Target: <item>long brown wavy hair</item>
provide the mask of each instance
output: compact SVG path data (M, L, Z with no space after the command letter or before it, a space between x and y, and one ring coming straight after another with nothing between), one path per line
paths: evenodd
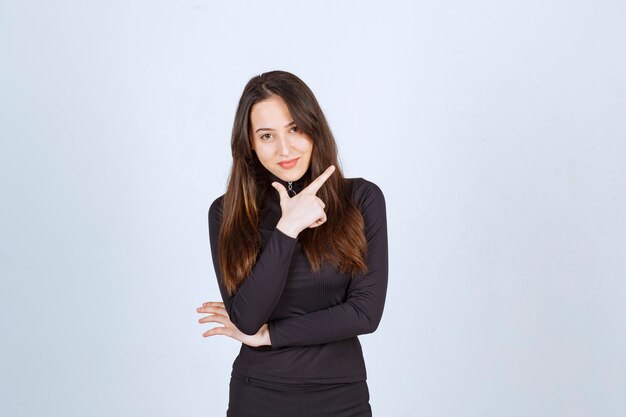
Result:
M308 228L299 233L298 238L314 271L319 271L323 262L327 261L345 273L354 274L367 269L365 262L367 248L363 216L347 194L345 186L346 182L338 163L337 146L327 121L313 93L301 79L291 73L283 71L272 71L254 77L247 83L238 104L233 126L231 142L233 162L223 203L222 218L219 241L220 264L225 285L231 295L250 273L260 253L260 234L258 230L260 205L264 194L269 186L268 171L262 166L251 146L251 128L250 113L253 105L274 95L280 96L285 102L293 119L300 131L306 134L313 142L312 153L309 168L303 177L305 187L331 165L335 165L335 171L316 194L326 204L327 222L315 228Z

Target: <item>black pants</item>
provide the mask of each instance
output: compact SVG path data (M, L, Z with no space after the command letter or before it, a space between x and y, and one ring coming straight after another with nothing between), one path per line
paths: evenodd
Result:
M230 383L228 417L372 417L368 387L365 381L350 383L300 386L296 389L292 386L281 384L267 383L258 379L232 376Z

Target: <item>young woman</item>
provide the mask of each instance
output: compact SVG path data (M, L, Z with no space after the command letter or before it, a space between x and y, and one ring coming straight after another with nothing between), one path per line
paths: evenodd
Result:
M294 75L283 71L272 71L252 78L245 87L236 112L231 141L233 162L226 193L212 202L208 215L211 250L217 279L223 302L205 302L196 312L208 314L198 322L222 324L205 332L203 336L224 335L242 342L241 349L233 364L230 385L228 416L281 416L371 416L365 366L361 346L357 336L375 331L381 319L386 295L388 268L386 215L384 196L379 187L363 178L344 178L338 164L337 148L333 136L316 98L304 82Z

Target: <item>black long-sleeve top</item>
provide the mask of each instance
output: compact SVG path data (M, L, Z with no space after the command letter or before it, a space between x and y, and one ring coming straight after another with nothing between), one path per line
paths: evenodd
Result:
M223 283L219 262L219 233L222 215L222 195L211 204L208 215L211 250L219 288L231 321L244 333L254 334L267 322L272 345L254 348L243 344L233 364L232 375L247 376L279 383L338 383L366 380L366 370L358 335L373 332L378 326L382 316L386 294L388 274L388 250L385 199L379 186L362 178L346 179L344 191L349 193L363 215L366 239L368 246L366 258L367 271L350 276L343 273L326 261L319 272L314 272L298 240L283 233L275 227L281 216L278 192L269 185L263 197L260 213L261 252L250 274L233 295L229 295ZM300 180L291 184L296 192L300 192L304 185ZM270 174L270 180L288 184Z

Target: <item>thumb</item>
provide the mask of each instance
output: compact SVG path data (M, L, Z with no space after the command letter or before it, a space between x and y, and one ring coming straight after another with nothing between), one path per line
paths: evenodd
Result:
M280 198L281 201L285 200L290 198L286 189L283 185L277 182L273 182L271 185L278 191Z

